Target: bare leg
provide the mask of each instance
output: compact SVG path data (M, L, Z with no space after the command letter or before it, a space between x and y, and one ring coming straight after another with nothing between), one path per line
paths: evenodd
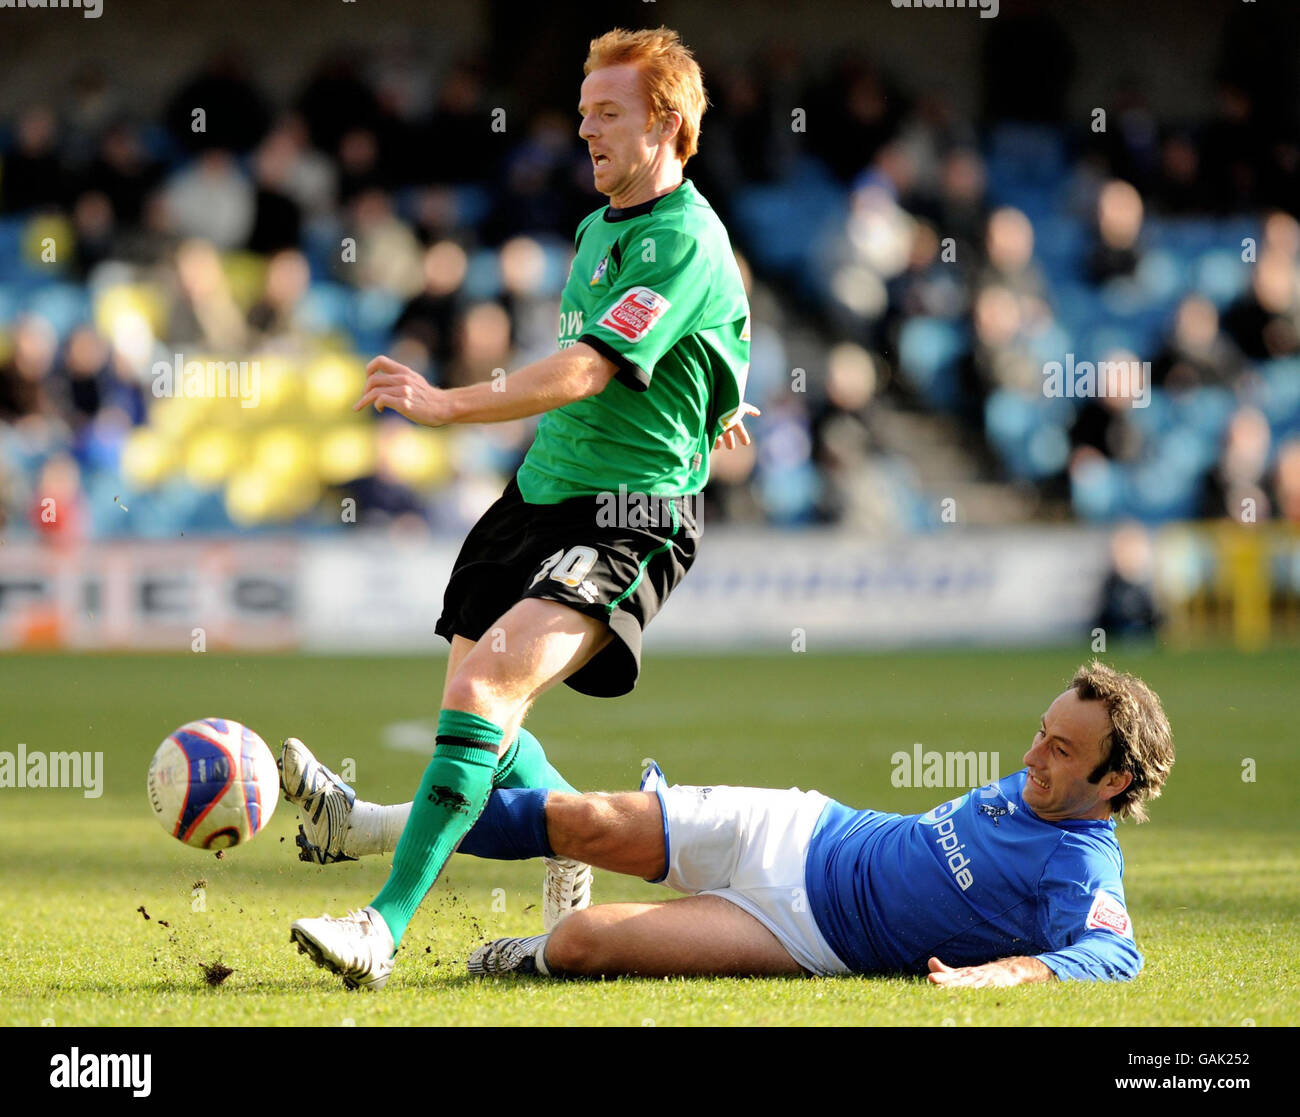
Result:
M605 624L561 603L531 598L516 602L491 629L491 638L474 642L454 637L441 706L477 714L503 728L502 752L510 746L531 703L535 698L579 669L609 642L613 635Z
M599 905L566 917L551 934L544 951L549 970L581 975L634 975L652 977L683 975L797 975L804 971L768 929L743 909L718 896L700 895L664 902Z
M666 872L662 808L654 792L641 792L572 794L552 791L546 801L546 823L549 842L556 854L572 858L609 871L651 879L661 878Z

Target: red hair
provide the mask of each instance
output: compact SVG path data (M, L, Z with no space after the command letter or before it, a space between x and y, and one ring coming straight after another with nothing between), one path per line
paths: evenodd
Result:
M676 31L661 27L653 30L628 31L618 27L591 41L584 69L585 75L602 68L624 64L635 65L642 75L653 118L662 120L672 111L681 115L681 125L676 137L676 153L684 165L697 151L701 118L708 104L700 68L692 53L681 41Z

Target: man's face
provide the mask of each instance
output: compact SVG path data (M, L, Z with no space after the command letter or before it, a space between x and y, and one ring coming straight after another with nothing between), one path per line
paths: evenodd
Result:
M650 107L639 71L631 64L603 67L590 73L582 83L579 110L582 120L578 135L588 146L593 163L595 187L612 199L628 195L649 178L654 167L664 156L659 147L663 137L663 124L650 120Z
M1043 716L1030 748L1022 759L1029 772L1023 792L1024 803L1039 817L1050 821L1109 817L1108 800L1128 785L1129 776L1109 772L1097 783L1089 783L1088 777L1104 759L1103 741L1111 731L1109 716L1102 701L1083 701L1072 688L1058 696Z

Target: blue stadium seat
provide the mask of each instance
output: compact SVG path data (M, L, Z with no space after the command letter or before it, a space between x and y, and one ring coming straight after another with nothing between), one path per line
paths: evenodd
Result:
M25 277L26 271L22 261L22 234L25 221L24 217L0 217L0 281L19 279Z
M1035 231L1035 256L1042 264L1050 278L1062 280L1081 278L1089 247L1089 234L1085 221L1054 209L1037 218L1031 217Z
M959 386L956 373L957 362L968 351L970 342L965 325L940 318L918 317L907 320L902 326L899 339L899 367L903 376L928 404L939 409L950 410L959 402Z
M61 339L66 337L73 328L92 319L91 303L87 289L79 284L64 282L53 282L31 288L24 300L24 310L37 315L49 322Z
M1069 401L1033 397L1004 389L995 389L986 400L985 409L986 434L990 443L998 453L1009 475L1021 480L1038 480L1054 475L1065 467L1070 452L1064 423L1069 413Z
M1191 428L1204 437L1217 441L1222 438L1231 417L1238 405L1234 394L1226 388L1202 387L1171 397L1171 406L1176 424Z
M300 312L303 323L314 332L328 333L347 330L351 321L353 293L351 289L340 284L327 281L312 282L302 301Z
M352 305L351 332L356 349L363 354L377 353L386 348L391 338L392 329L405 303L400 297L380 288L368 288L357 292Z
M1197 291L1206 296L1221 310L1227 306L1250 285L1250 267L1242 260L1240 250L1222 249L1213 249L1201 255L1197 261L1195 271L1195 284Z
M1268 362L1260 368L1262 384L1256 401L1269 420L1275 436L1281 437L1300 424L1300 359L1293 358Z
M1136 280L1150 304L1173 304L1190 288L1191 276L1186 259L1173 250L1162 247L1155 247L1144 253L1137 269Z
M0 283L0 330L8 330L13 320L19 314L24 298L24 286L18 283Z
M1073 469L1070 476L1071 504L1080 519L1102 522L1114 519L1125 510L1126 485L1120 469L1112 462L1102 459L1096 459Z
M481 248L471 254L463 287L465 298L471 301L491 300L497 296L501 288L500 268L497 253L494 249Z
M1126 471L1127 489L1139 519L1149 523L1157 523L1189 518L1195 515L1199 501L1200 473L1187 470L1178 462L1163 457L1131 466Z

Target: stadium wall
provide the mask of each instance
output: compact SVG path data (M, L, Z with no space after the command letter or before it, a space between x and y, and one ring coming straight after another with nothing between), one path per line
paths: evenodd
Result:
M274 649L334 652L425 652L446 648L433 632L457 543L371 538L116 543L65 551L29 544L8 544L0 568L0 648L107 648L185 651ZM869 540L838 533L711 532L695 567L647 633L648 648L806 651L954 643L1036 643L1080 638L1092 620L1107 567L1107 532L1083 528L1027 529Z

